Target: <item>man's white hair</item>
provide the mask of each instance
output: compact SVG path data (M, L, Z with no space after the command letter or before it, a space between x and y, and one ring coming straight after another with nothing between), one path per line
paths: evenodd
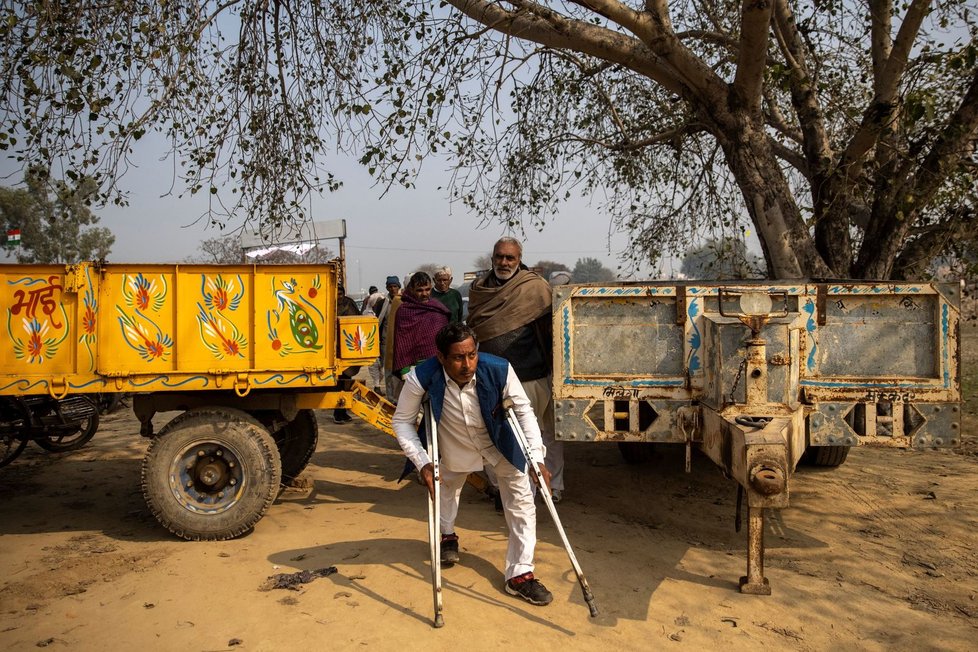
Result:
M511 244L517 247L521 260L523 253L523 247L521 242L517 239L513 237L509 236L503 236L497 240L493 247L492 253L494 253L496 248L501 244Z
M446 274L449 278L453 277L452 269L448 266L442 266L437 268L434 272L434 276L438 276L440 274Z

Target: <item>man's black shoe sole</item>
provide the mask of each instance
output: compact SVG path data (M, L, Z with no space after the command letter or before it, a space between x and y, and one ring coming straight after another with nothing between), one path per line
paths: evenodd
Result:
M508 594L519 597L523 599L531 604L539 606L544 606L549 605L553 599L552 593L546 601L538 601L531 598L510 587L508 581L505 585L505 589Z
M441 564L441 568L450 568L459 562L459 554L457 546L457 540L449 542L456 544L451 547L455 549L448 549L442 548L440 552Z

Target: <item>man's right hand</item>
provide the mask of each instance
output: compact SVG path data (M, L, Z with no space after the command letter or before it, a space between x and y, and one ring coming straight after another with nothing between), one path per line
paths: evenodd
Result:
M429 492L430 497L431 497L433 501L435 493L434 488L434 472L432 463L427 463L420 471L421 477Z

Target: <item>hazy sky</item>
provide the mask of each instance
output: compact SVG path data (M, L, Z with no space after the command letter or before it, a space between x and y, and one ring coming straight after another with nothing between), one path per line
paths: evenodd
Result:
M371 285L383 286L387 275L395 274L403 277L424 263L446 264L454 268L456 285L462 282L463 272L473 270L476 256L489 253L495 240L506 232L500 224L481 225L478 217L449 202L444 186L448 178L446 160L427 160L414 190L395 188L382 197L383 189L375 186L364 168L353 161L342 167L327 166L345 182L342 190L312 198L312 218L317 221L343 218L347 220L347 268L349 292L355 294ZM171 186L172 162L159 162L163 151L150 138L140 142L133 158L136 167L130 168L120 183L131 194L129 207L108 206L95 211L101 218L100 226L108 227L116 236L109 262L182 262L194 255L201 240L222 235L220 231L197 219L206 208L206 198L166 196ZM601 215L583 199L564 206L556 220L548 223L542 232L530 231L524 240L524 260L531 264L541 259L554 260L572 267L580 257L595 257L612 270L617 269L619 253L628 245L626 236L609 233L609 218ZM0 162L1 185L18 185L23 177L19 172L7 177L15 167L8 161ZM337 241L327 243L335 253Z

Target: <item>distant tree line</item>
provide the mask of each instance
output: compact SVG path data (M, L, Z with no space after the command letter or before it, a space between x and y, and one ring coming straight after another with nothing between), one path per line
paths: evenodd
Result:
M115 241L115 237L108 228L96 226L100 219L90 210L90 204L97 190L93 182L85 179L73 184L51 178L46 170L34 166L26 171L23 188L0 187L0 227L4 236L9 232L19 232L19 243L8 248L19 263L70 263L107 258Z

